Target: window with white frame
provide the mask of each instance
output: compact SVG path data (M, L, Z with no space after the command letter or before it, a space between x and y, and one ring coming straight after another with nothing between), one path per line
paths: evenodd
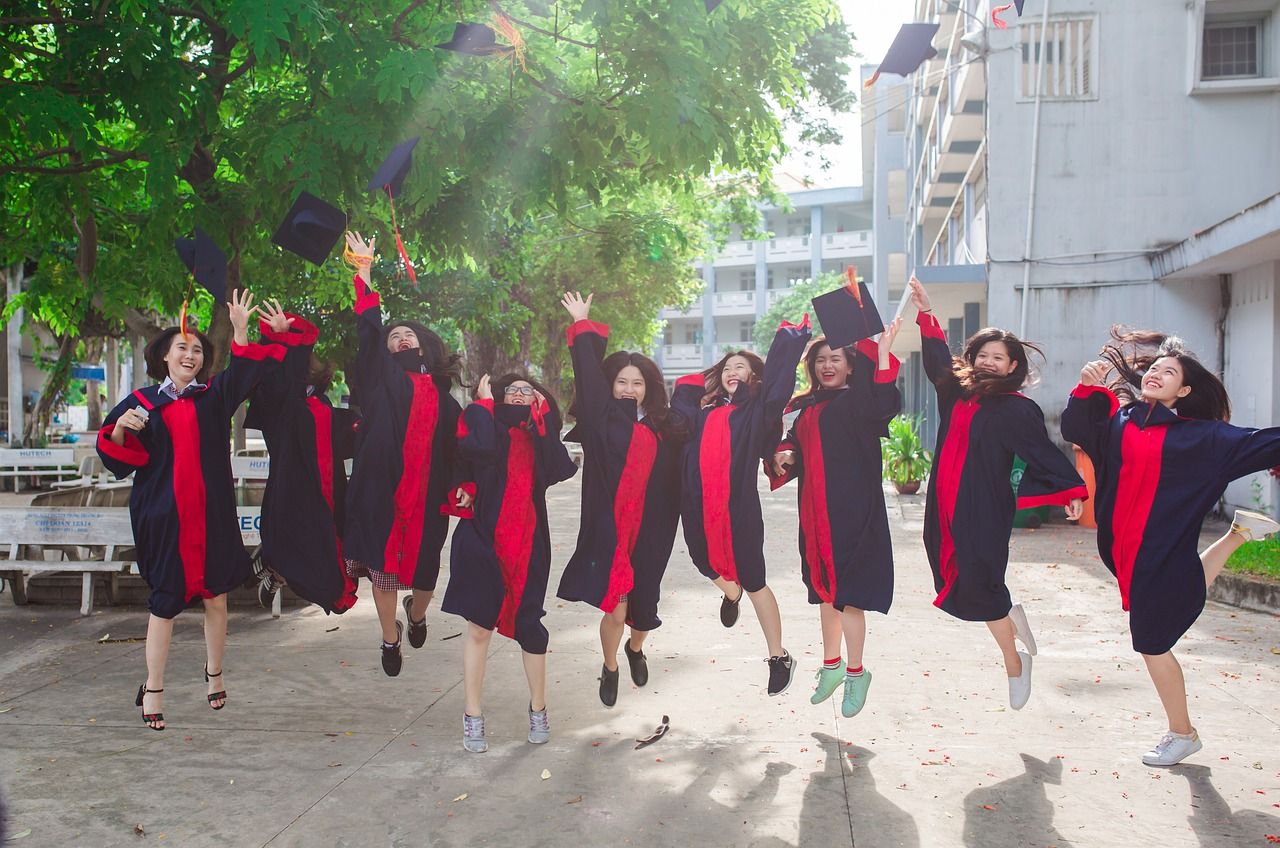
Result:
M1208 17L1204 25L1202 55L1202 80L1225 80L1263 77L1264 18L1256 18L1245 20L1217 20Z
M1050 19L1043 31L1044 62L1041 70L1042 28L1040 22L1026 22L1019 26L1021 57L1018 90L1019 99L1025 101L1035 100L1038 82L1042 98L1053 100L1078 100L1097 99L1096 69L1098 65L1098 22L1095 16Z

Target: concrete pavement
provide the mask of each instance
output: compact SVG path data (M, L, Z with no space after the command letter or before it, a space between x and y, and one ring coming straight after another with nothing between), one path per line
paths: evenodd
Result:
M717 593L691 566L681 540L667 576L660 629L649 638L650 684L638 691L623 670L618 706L605 710L597 700L598 612L548 598L550 745L526 744L526 690L516 645L496 637L485 691L490 753L473 756L461 750L461 621L432 608L427 646L406 651L403 675L391 680L380 672L377 629L367 587L354 611L337 618L308 607L273 621L265 611L233 611L225 669L230 702L220 713L206 707L200 614L179 616L166 684L166 732L147 731L132 702L145 671L141 641L146 611L101 608L86 620L70 608L14 607L0 595L0 779L20 846L554 846L634 845L765 846L1264 846L1280 824L1280 618L1211 604L1180 650L1204 750L1182 767L1154 771L1138 760L1163 731L1158 702L1139 659L1131 651L1115 585L1095 555L1091 531L1062 526L1015 532L1009 582L1026 606L1040 646L1033 697L1025 711L1010 712L999 653L984 626L955 621L931 607L931 581L919 538L923 498L890 499L899 584L891 616L870 615L866 666L875 674L867 707L855 720L839 718L838 697L816 708L807 702L821 653L817 614L805 602L797 568L794 492L765 494L771 581L783 609L786 644L801 663L794 687L780 698L767 698L763 642L748 602L734 630L719 626ZM577 481L556 488L551 507L557 574L574 542ZM649 748L633 748L667 714L671 733Z

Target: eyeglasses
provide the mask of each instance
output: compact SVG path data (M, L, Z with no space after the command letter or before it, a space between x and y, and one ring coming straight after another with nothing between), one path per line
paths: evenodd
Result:
M527 397L531 397L535 394L535 390L529 386L507 386L504 390L504 395L511 396L517 395Z

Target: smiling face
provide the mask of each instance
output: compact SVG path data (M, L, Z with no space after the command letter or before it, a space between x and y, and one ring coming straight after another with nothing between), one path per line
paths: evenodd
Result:
M744 382L749 384L753 381L754 377L750 362L744 357L740 355L733 355L727 359L721 371L720 379L722 388L731 396L735 393L739 385Z
M820 386L826 389L843 388L852 372L852 368L843 349L832 349L829 345L823 344L818 349L813 362L813 372Z
M170 379L180 388L184 388L195 380L202 370L204 362L204 351L200 339L194 334L185 337L179 333L174 335L163 361L167 367Z
M407 326L397 326L392 328L387 337L387 348L392 353L397 353L402 351L421 348L419 340L413 329Z
M629 365L622 368L615 377L612 384L612 394L615 399L634 399L638 405L642 406L646 396L646 385L644 377L639 368L633 365Z
M1155 360L1142 378L1142 399L1150 403L1161 403L1171 407L1180 399L1185 397L1191 393L1191 387L1184 384L1184 370L1178 359L1172 356L1165 356Z
M1018 364L1017 360L1012 359L1005 343L999 340L986 342L976 353L973 364L973 370L999 377L1005 377L1014 371Z
M503 403L515 406L532 406L534 399L534 387L525 380L517 380L504 388L503 393Z

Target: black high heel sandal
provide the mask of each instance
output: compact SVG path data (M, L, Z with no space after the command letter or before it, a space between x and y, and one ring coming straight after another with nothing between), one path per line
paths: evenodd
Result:
M154 725L165 721L163 713L158 713L146 714L145 711L142 715L142 720L152 729L158 731L163 731L166 727ZM144 694L151 693L160 693L164 692L164 688L156 689L147 689L145 683L139 686L138 692L135 701L135 706L142 707L143 703Z
M207 699L212 710L219 710L226 706L227 692L223 690L208 695ZM204 674L205 682L208 683L211 678L222 677L222 671L212 675L208 672L207 663L204 668ZM221 700L222 704L214 706L214 701Z

